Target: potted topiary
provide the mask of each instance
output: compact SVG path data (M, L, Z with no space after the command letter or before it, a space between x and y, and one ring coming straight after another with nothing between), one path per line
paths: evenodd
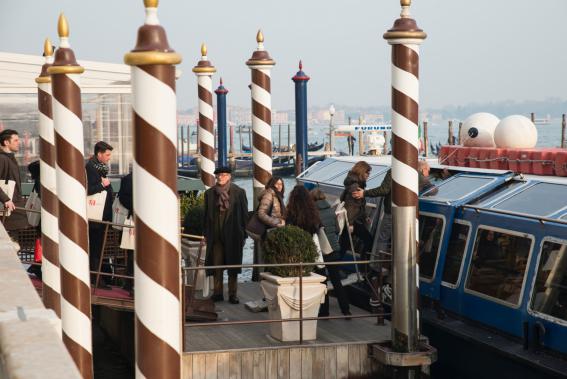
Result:
M322 283L326 277L313 273L314 265L307 265L302 268L285 266L281 267L267 267L265 272L261 273L261 286L268 305L270 319L280 319L299 318L301 308L304 317L317 317L320 305L325 301L326 285ZM274 229L269 232L263 244L265 263L272 264L299 263L315 263L318 254L311 235L302 229L295 226L288 225L284 227ZM270 333L272 337L282 341L296 341L300 339L300 331L299 322L270 323ZM303 340L316 340L317 320L303 321ZM300 274L302 278L302 302L300 302Z

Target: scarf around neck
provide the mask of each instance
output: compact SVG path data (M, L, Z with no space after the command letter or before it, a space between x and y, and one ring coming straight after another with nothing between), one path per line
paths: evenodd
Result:
M98 172L102 177L106 177L108 174L109 170L108 166L100 162L96 157L97 156L93 156L90 160L93 165Z
M215 192L217 195L217 204L219 207L220 211L226 211L229 209L230 205L230 200L229 191L231 183L229 180L224 186L221 186L217 184L213 187Z

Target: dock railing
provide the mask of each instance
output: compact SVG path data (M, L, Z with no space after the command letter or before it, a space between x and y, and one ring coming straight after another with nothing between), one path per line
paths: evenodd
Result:
M185 322L184 325L189 328L240 325L265 324L291 322L299 322L299 343L303 345L303 325L304 321L370 318L376 318L376 325L383 325L385 317L392 315L384 311L381 299L380 288L375 284L383 282L380 277L377 282L372 283L367 275L361 275L372 292L374 302L370 302L373 312L366 314L357 314L337 316L303 317L303 276L299 276L299 317L282 319L217 321L205 322ZM258 264L220 265L200 266L197 258L195 266L182 266L182 283L188 283L187 277L191 271L195 273L191 276L195 279L199 271L222 269L263 269L273 267L298 267L301 273L306 266L360 266L378 265L378 277L382 275L381 268L383 264L390 264L392 259L375 259L310 263L306 262L274 264ZM133 225L112 223L112 222L89 219L88 221L101 224L105 226L103 241L97 270L91 270L91 275L95 275L95 281L92 295L97 295L97 291L102 276L110 277L125 280L134 280L133 275L123 274L115 272L102 272L103 260L116 255L117 251L123 250L123 254L117 254L123 259L129 259L123 255L131 253L126 249L121 249L116 242L116 236L120 236L121 232L110 227L135 228ZM19 231L13 237L20 245L20 259L22 263L32 265L42 265L33 259L33 248L35 241L38 237L35 226ZM180 233L181 237L194 241L201 242L199 247L201 251L205 245L203 236ZM16 212L40 212L17 207ZM117 263L112 263L113 267L126 268L125 266ZM190 301L195 299L194 293ZM192 281L194 287L196 279ZM6 221L4 216L2 222Z

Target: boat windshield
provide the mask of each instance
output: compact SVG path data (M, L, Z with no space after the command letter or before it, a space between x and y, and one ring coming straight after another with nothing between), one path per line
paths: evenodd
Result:
M353 164L352 162L340 161L334 161L330 163L321 167L322 168L314 167L316 169L307 173L303 178L310 181L323 182L328 180L342 173L346 174Z
M554 214L567 207L567 186L553 183L538 183L515 195L495 205L494 208L504 210L540 216L546 216Z
M461 199L496 180L492 177L460 175L450 178L450 179L439 184L423 194L421 195L426 196L430 199L441 201L452 201ZM437 189L437 193L432 193Z

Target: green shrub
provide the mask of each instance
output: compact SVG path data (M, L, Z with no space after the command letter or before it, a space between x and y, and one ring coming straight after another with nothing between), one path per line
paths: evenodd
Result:
M266 238L263 243L264 255L264 262L270 264L295 263L303 262L306 263L314 263L317 257L316 247L310 234L299 227L288 225L280 228L276 228L268 233ZM292 277L299 276L300 271L300 267L267 267L266 271L282 277ZM308 276L314 269L315 265L303 266L303 276Z
M180 211L184 218L183 224L184 228L183 233L186 234L198 235L199 236L203 235L204 202L204 192L197 195L193 193L181 196L180 201Z

